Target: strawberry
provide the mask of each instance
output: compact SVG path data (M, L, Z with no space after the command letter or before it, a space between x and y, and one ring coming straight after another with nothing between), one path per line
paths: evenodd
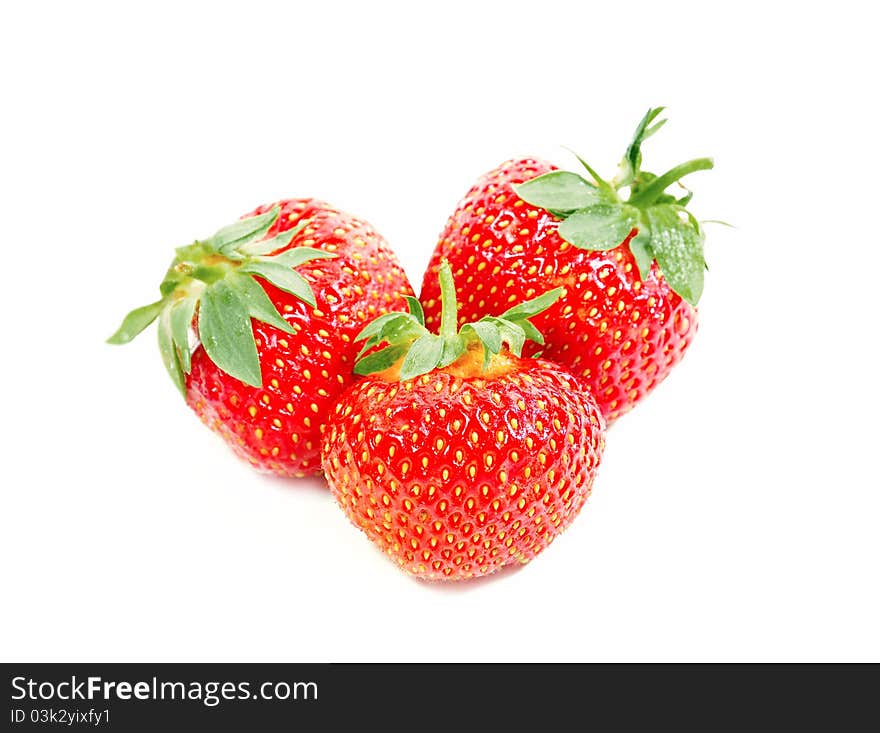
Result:
M703 232L700 224L685 208L692 194L677 198L664 191L688 173L713 167L710 159L695 159L658 176L641 170L641 144L666 121L653 122L663 109L651 109L639 124L614 181L606 182L582 159L590 180L535 159L510 160L481 178L460 203L441 235L424 280L421 297L429 327L439 321L440 307L435 277L443 259L450 261L459 285L458 295L463 304L462 321L475 320L555 286L565 287L566 295L534 321L547 340L541 356L561 364L585 379L609 423L630 409L667 376L691 343L697 328L697 305L703 286ZM533 354L538 347L530 344L527 353ZM629 198L622 199L623 190L629 189Z
M466 324L457 332L455 288L448 263L438 269L443 306L439 336L424 328L421 308L412 300L410 313L388 313L367 326L357 339L366 341L362 354L386 342L387 346L360 359L355 370L367 376L343 393L336 404L323 437L322 462L333 494L351 521L405 570L422 578L455 580L486 575L512 562L527 563L573 521L589 495L604 446L604 420L594 400L578 379L551 362L520 357L525 340L543 341L530 320L562 295L559 289L522 303L497 317Z
M397 260L382 237L367 223L315 199L294 199L263 206L205 240L180 248L160 287L160 300L131 312L109 343L127 343L157 318L161 354L170 377L203 422L222 436L236 453L260 469L288 477L320 473L320 435L334 399L354 380L355 338L369 318L403 307L412 290ZM190 324L201 343L192 349Z

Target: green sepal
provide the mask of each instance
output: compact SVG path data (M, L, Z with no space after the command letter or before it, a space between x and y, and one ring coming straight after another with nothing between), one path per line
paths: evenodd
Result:
M543 336L539 330L528 320L516 321L516 325L523 330L526 340L530 340L540 345L544 345L545 341Z
M485 321L480 321L467 324L463 327L462 331L470 330L482 344L483 350L483 370L487 369L491 362L492 357L500 352L503 344L500 332L496 325Z
M289 246L294 236L300 232L305 226L305 222L300 222L299 224L271 238L247 242L239 245L235 248L241 255L250 256L267 255Z
M241 266L238 272L258 275L280 289L293 295L313 307L316 305L316 299L311 287L303 277L288 266L277 261L261 260L253 260Z
M382 333L383 329L387 323L397 320L408 319L410 314L398 312L391 312L378 317L365 326L354 339L356 341L367 340L371 340Z
M425 322L424 311L418 299L412 296L404 296L408 306L410 314L417 320L420 325L424 326Z
M443 339L443 351L440 359L437 365L438 369L448 366L453 363L463 355L467 349L467 342L459 333L455 337Z
M182 299L174 304L170 310L170 319L173 344L177 350L181 367L187 375L191 369L191 353L189 339L190 328L192 323L198 298L195 294Z
M642 281L648 278L654 258L654 254L651 248L651 238L650 231L647 224L642 220L639 224L639 231L637 235L630 240L629 247L634 258Z
M400 378L403 381L428 373L437 367L443 354L444 342L438 335L426 333L419 337L411 344L401 365Z
M500 317L498 318L489 318L488 321L495 324L499 331L502 342L507 343L509 350L517 356L521 356L522 350L526 340L525 331L518 323Z
M220 254L224 253L228 250L235 249L245 244L264 236L278 218L281 207L275 206L271 210L259 215L238 220L232 224L222 228L204 242L204 244Z
M107 339L107 343L116 345L129 343L155 320L160 314L166 303L164 298L153 303L134 309L125 316L122 323L113 335Z
M666 124L667 119L663 119L658 122L650 127L645 133L642 139L645 140L650 137ZM661 107L654 110L658 113L666 108Z
M575 212L561 222L558 228L559 236L577 247L597 251L605 251L619 246L637 225L639 218L637 209L623 204L599 204Z
M406 352L409 347L407 344L389 346L360 359L355 365L354 372L359 375L364 375L384 371L396 363Z
M674 201L675 204L682 207L686 207L693 197L693 192L689 190L685 189L687 192L685 195L679 198Z
M255 387L263 386L259 359L247 305L234 288L223 279L206 288L202 295L199 310L199 337L209 357L221 370L245 383Z
M240 245L234 249L225 251L226 256L233 257L237 256L240 257L268 255L278 250L289 246L292 239L296 232L292 229L281 233L274 237L260 240Z
M252 277L238 273L234 273L228 276L227 282L237 293L244 304L250 316L255 319L273 326L291 335L295 333L294 329L281 315L264 290Z
M366 325L355 338L355 342L363 340L368 341L361 353L383 340L393 340L400 337L396 330L401 327L413 329L413 338L416 338L424 327L424 312L419 301L414 296L405 296L409 313L393 312L381 315Z
M706 265L703 253L703 236L698 224L694 226L695 220L682 221L677 210L670 205L649 207L646 212L652 232L651 241L651 248L661 271L670 287L691 305L696 305L702 293Z
M597 188L601 190L605 195L610 194L612 198L616 198L613 187L599 175L589 163L577 153L569 148L565 148L572 153L586 171L588 172L595 182Z
M500 332L496 325L487 321L480 321L464 325L462 332L473 331L477 339L482 342L486 353L490 355L499 353L502 347L502 341Z
M354 341L365 340L363 347L357 357L358 358L374 347L384 342L395 344L414 340L427 331L410 313L393 312L379 317L364 328Z
M661 128L666 123L665 119L649 127L653 120L663 112L664 107L650 108L645 116L640 120L630 143L621 162L620 168L614 184L620 187L629 185L635 180L640 171L642 161L641 144Z
M553 171L542 175L522 184L514 185L514 189L519 197L530 204L542 208L561 212L579 209L598 203L603 199L595 187L580 176L576 174L564 171Z
M258 257L257 261L269 261L279 263L292 268L313 260L337 258L335 254L314 248L302 246L290 249L277 255L270 257Z
M508 320L515 321L530 318L541 313L555 303L558 299L564 295L565 291L565 287L558 287L532 299L518 304L505 311L500 317Z
M186 396L185 378L173 337L170 309L164 309L159 316L159 321L157 330L159 350L164 365L175 386L182 395Z

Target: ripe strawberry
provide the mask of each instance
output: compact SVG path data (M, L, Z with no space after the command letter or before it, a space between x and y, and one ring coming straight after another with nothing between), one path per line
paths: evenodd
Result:
M354 380L353 367L357 350L354 339L370 318L404 306L412 290L397 260L383 238L367 223L315 199L292 199L261 207L207 239L180 248L160 287L161 300L131 312L109 342L126 344L158 317L160 349L167 370L193 410L241 456L258 468L284 476L301 476L320 472L320 436L329 410L337 395ZM190 324L202 342L194 350L191 346Z
M541 356L561 363L586 381L609 423L627 411L664 379L689 346L698 326L696 306L703 287L703 233L699 223L685 208L691 193L678 200L664 190L688 173L713 167L710 159L697 159L676 167L660 177L641 170L641 144L666 121L651 124L663 109L651 109L640 123L614 180L607 183L581 159L592 180L556 169L548 163L533 159L511 160L481 178L461 202L442 233L425 276L421 297L429 327L438 322L440 309L435 278L441 262L448 258L459 284L458 296L463 305L462 320L473 320L523 300L549 287L564 286L566 295L534 322L547 341ZM629 187L631 195L624 202L620 190Z
M520 304L497 318L485 318L456 330L455 288L448 263L439 270L443 302L440 336L427 332L417 302L411 303L411 313L388 314L371 323L360 335L365 352L386 341L390 345L358 361L357 372L369 375L341 395L323 437L322 462L334 496L353 523L405 570L424 578L455 580L488 574L511 562L526 563L544 549L576 516L589 495L604 446L604 421L593 399L580 381L552 362L519 357L526 338L543 341L529 319L554 302L562 292L557 290Z

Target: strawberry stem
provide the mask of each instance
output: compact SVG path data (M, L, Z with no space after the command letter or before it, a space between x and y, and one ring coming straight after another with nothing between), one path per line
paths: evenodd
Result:
M713 169L714 165L712 158L697 158L677 166L658 177L645 186L636 194L630 197L628 203L641 208L645 208L653 204L658 197L663 194L666 188L688 174L696 171Z
M448 261L444 259L439 267L439 281L441 296L441 317L440 336L445 342L454 339L458 333L457 312L457 299L452 271Z

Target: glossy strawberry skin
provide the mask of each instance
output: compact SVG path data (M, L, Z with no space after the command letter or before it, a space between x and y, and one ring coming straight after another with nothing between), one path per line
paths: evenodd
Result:
M550 213L520 200L512 186L556 169L552 164L533 159L510 160L482 177L460 203L440 237L424 279L421 296L429 328L439 324L440 307L436 273L443 258L449 259L456 280L461 322L478 320L557 286L566 286L567 294L533 321L545 337L546 345L527 344L525 354L541 351L543 357L560 363L585 380L609 423L632 408L666 377L690 345L697 328L697 310L670 289L654 262L647 280L642 280L626 242L609 251L584 251L562 240L557 233L558 220Z
M456 580L486 575L509 563L526 563L544 549L577 515L589 495L604 446L604 421L594 401L579 381L551 362L509 356L514 370L494 377L460 377L441 369L405 382L390 382L380 375L370 375L345 392L337 403L324 436L322 460L334 496L351 521L404 570L425 579Z
M292 199L261 207L246 216L260 214L279 204L282 210L267 239L306 221L305 228L292 238L290 247L307 246L334 253L336 258L310 261L296 268L309 281L317 300L314 308L263 280L258 280L282 316L296 332L292 335L254 319L252 323L261 365L263 387L254 388L222 372L199 346L192 356L192 369L186 380L187 402L203 422L223 437L235 452L259 469L283 476L303 476L320 473L320 435L334 400L354 379L353 366L358 349L352 342L366 322L385 312L405 308L404 296L413 292L397 259L382 237L367 223L315 199Z

